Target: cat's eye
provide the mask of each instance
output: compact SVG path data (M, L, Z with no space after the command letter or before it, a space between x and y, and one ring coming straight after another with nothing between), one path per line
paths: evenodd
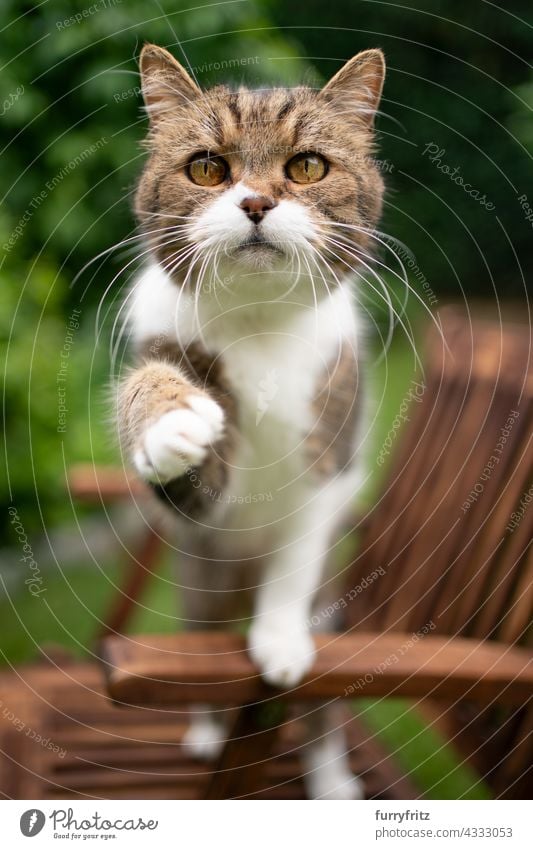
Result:
M189 163L187 173L192 182L201 186L211 187L221 184L224 180L228 172L228 166L226 162L223 158L218 156L212 157L207 155L196 158Z
M303 184L317 182L327 175L328 167L326 160L318 154L312 153L302 153L293 157L286 165L286 172L288 177L294 182Z

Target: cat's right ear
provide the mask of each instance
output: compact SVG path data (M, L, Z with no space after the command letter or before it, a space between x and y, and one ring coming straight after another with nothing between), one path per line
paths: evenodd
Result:
M200 88L176 59L165 49L152 44L146 44L143 48L140 55L140 70L142 91L146 109L152 125L170 111L175 110L177 106L183 106L195 99L202 93Z
M359 53L346 63L325 86L322 90L323 95L339 104L344 116L351 115L362 125L372 129L375 115L378 109L384 82L386 68L384 55L380 49L370 49Z

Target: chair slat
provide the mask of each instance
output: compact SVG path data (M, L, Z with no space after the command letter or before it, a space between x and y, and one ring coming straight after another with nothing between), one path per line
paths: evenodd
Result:
M519 481L513 477L524 429L519 418L510 432L508 442L503 448L501 462L496 464L485 481L481 482L482 476L487 477L487 463L498 455L493 453L501 428L508 418L510 408L507 396L499 411L488 419L480 445L471 455L468 462L468 475L461 476L463 491L458 501L465 503L469 493L480 483L484 488L465 514L461 506L457 503L455 513L461 517L453 543L442 554L446 559L446 580L436 601L440 632L448 633L460 633L464 631L486 592L485 585L491 581L492 571L508 518L508 496L515 497ZM502 502L502 509L498 511L498 502Z
M506 642L512 644L519 641L525 642L529 631L529 641L531 645L531 613L533 606L533 546L530 539L527 544L528 545L527 554L520 560L523 564L523 569L516 582L516 589L512 595L508 609L502 613L501 624L497 635Z

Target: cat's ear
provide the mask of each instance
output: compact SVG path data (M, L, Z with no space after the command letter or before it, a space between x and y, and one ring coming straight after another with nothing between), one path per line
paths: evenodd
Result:
M365 125L372 128L380 100L385 76L385 60L383 52L379 49L371 49L359 53L347 62L322 89L322 94L339 103L343 111L353 111L354 116Z
M140 55L140 67L142 91L147 113L152 124L169 111L186 104L201 95L201 90L177 60L165 49L152 44L146 44L143 48Z

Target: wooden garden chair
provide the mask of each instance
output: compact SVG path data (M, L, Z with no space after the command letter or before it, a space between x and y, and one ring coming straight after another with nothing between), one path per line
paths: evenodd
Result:
M406 426L385 492L368 517L363 542L352 566L351 579L354 585L380 564L388 574L355 597L346 614L349 632L365 629L412 634L433 621L432 640L443 641L442 649L430 660L427 673L461 646L502 649L502 671L516 651L531 655L533 595L533 504L533 421L533 372L531 366L531 334L529 324L505 324L478 320L471 323L469 315L450 308L442 312L443 332L450 350L447 354L437 333L430 332L426 362L426 391L420 404L411 404L412 421ZM436 702L437 689L422 704L423 714L469 759L497 795L531 798L533 787L533 687L523 703L504 707L505 697L514 685L512 675L504 674L498 690L482 699L473 699L473 690L458 700L451 683L462 676L466 669L459 662L447 681L438 681L443 698ZM495 673L489 662L478 670L480 683Z
M456 310L442 310L442 327L449 351L437 333L430 332L421 400L413 403L382 496L354 534L353 554L346 566L345 631L317 638L317 663L302 684L288 692L277 692L263 684L247 655L243 636L226 632L137 636L115 635L103 639L100 651L106 685L96 663L36 666L0 677L0 696L27 725L47 734L66 754L52 753L14 728L12 720L0 723L0 744L8 754L0 788L15 798L91 797L116 798L302 798L303 790L298 755L298 724L290 722L291 702L400 696L412 699L423 713L478 770L498 796L531 796L533 669L531 643L533 509L528 509L532 476L533 382L528 328L471 320ZM348 724L354 770L363 776L369 797L408 799L423 795L354 717ZM180 745L187 721L187 704L209 702L231 713L234 725L217 763L210 767L190 760Z

